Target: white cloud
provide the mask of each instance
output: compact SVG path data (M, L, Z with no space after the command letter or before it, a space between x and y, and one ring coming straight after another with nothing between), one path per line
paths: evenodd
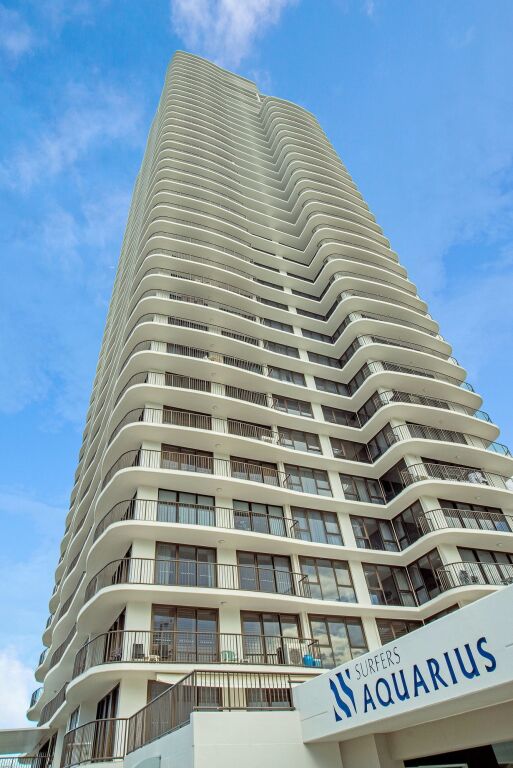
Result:
M4 5L0 4L0 49L10 60L15 61L24 55L32 51L37 44L36 36L31 28L17 11L5 7Z
M74 85L68 89L67 103L55 121L48 126L38 126L32 140L14 149L11 158L0 169L0 181L11 188L26 191L41 180L45 181L71 167L93 147L122 139L133 140L137 137L142 113L142 106L136 99L132 99L124 92L100 83L93 87Z
M26 712L34 685L33 670L21 661L15 648L11 646L0 648L0 690L4 692L0 699L0 728L26 727L30 725L26 718Z
M211 58L222 66L236 67L250 52L255 39L269 27L277 23L284 8L296 0L171 0L171 18L174 31L191 51Z

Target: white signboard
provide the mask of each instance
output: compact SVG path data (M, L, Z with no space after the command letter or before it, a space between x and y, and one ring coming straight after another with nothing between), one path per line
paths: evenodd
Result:
M513 699L513 586L508 586L493 594L411 633L373 652L368 653L295 688L294 699L300 715L304 740L334 739L341 740L369 733L389 731Z

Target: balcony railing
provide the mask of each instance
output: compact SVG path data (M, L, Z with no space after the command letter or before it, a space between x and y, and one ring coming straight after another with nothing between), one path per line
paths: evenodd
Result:
M212 431L222 434L230 434L274 444L281 444L280 434L269 427L259 426L248 422L231 419L220 419L207 414L161 408L147 408L143 407L128 412L116 426L109 438L109 444L123 427L129 424L141 422L152 424L177 426L181 428L189 428Z
M84 763L122 760L126 753L126 740L128 719L108 719L96 720L80 726L66 733L64 737L61 760L61 768L66 768Z
M279 636L267 636L227 633L160 630L156 631L117 631L101 634L86 644L77 652L73 673L73 678L96 666L113 663L219 664L243 664L296 666L310 668L322 667L318 643L314 640Z
M274 468L237 460L216 459L211 456L145 449L136 449L122 454L106 473L103 480L102 489L106 486L115 474L124 469L138 467L149 469L165 469L213 475L229 478L237 478L284 488L289 488L289 475Z
M513 564L504 564L484 562L458 562L448 564L441 568L437 569L436 573L442 589L444 591L464 586L481 585L488 585L505 586L513 583Z
M189 503L143 499L131 499L119 502L102 518L95 529L94 536L94 541L112 524L122 521L132 521L174 523L189 525L196 525L255 532L279 536L287 536L294 537L295 521L281 516L274 516L252 511Z
M458 528L476 530L487 530L501 532L513 532L513 517L502 513L448 508L441 508L428 511L418 516L416 523L422 536L435 531L450 528Z
M486 441L482 438L465 433L417 424L403 425L385 428L380 434L383 439L383 446L376 447L375 451L380 451L374 457L375 460L384 453L387 448L400 441L419 439L454 443L467 446L480 448L504 456L512 456L507 446L498 443Z
M129 719L127 749L129 753L189 723L193 711L253 710L276 711L293 709L292 686L289 675L274 673L263 673L195 671L164 692Z
M33 691L31 695L30 701L29 708L32 708L36 704L40 697L43 691L43 687L42 686ZM1 764L0 763L0 768L1 768Z
M33 756L21 755L20 756L0 757L0 768L51 768L52 762L52 756L48 755L37 755Z
M425 462L409 466L406 470L401 470L400 474L404 485L406 486L429 479L433 479L454 482L462 482L492 487L502 489L508 489L508 484L509 478L498 474L488 472L481 469L468 467Z
M469 407L462 404L442 399L393 390L377 393L369 400L376 411L386 406L397 402L418 405L423 405L451 411L456 413L460 413L474 417L484 421L491 422L490 416L486 412ZM361 409L359 416L363 425L370 419L373 414L364 413Z
M137 584L167 586L176 586L187 588L258 591L306 598L310 597L310 585L307 577L300 573L250 565L232 565L190 560L178 560L135 558L126 558L113 561L107 565L93 577L86 588L85 601L89 600L102 589L110 586L124 584Z
M50 720L60 707L64 704L68 683L66 682L56 695L42 708L38 723L38 727L44 724Z

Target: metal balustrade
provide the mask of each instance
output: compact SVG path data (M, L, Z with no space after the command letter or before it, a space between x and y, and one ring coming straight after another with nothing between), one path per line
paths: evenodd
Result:
M188 675L129 718L127 749L129 753L189 723L193 711L218 711L253 710L276 711L294 709L292 695L292 685L290 675L277 673L221 672L197 670Z
M138 467L148 469L165 469L199 473L246 480L284 488L291 488L288 474L271 467L233 459L229 460L214 458L208 455L191 454L164 450L136 449L122 454L106 473L103 480L102 489L108 484L115 474L124 469Z
M450 528L456 528L502 532L513 532L513 516L497 512L479 511L467 509L439 508L425 512L418 516L416 522L422 536L434 531Z
M122 760L126 753L126 741L128 718L111 718L92 721L67 732L64 736L61 759L61 768L67 768L84 763Z
M6 757L0 757L0 768L51 768L52 764L52 756L45 754L39 754L34 756L26 755L22 755Z
M184 294L172 291L165 291L161 289L150 289L141 294L138 301L151 297L177 301L220 310L243 318L255 322L263 322L262 318L250 313L245 312L237 307L209 299L198 296Z
M72 678L77 677L93 667L115 663L218 664L242 664L296 666L310 668L322 667L318 642L314 640L280 636L269 636L229 633L168 630L150 631L124 630L110 632L99 635L84 645L76 655Z
M424 462L410 466L405 470L401 470L400 474L405 487L421 481L431 479L454 482L462 482L502 489L509 489L507 483L510 479L508 477L493 473L488 472L481 469L447 464L441 464L428 462Z
M42 686L33 691L31 695L30 701L29 708L32 708L36 704L40 697L43 691L43 687ZM1 762L0 764L0 768L1 768Z
M109 437L109 445L125 425L143 422L155 425L167 425L211 431L221 434L229 434L294 449L287 438L282 436L280 432L273 429L234 419L223 419L205 414L166 408L160 409L142 407L128 412L117 425ZM410 424L402 426L387 427L379 433L382 443L372 451L364 445L364 457L349 457L355 461L375 461L381 457L387 448L398 442L419 438L429 440L450 442L479 448L505 456L511 456L509 449L504 445L465 433L416 424Z
M74 638L76 634L76 625L74 625L70 631L65 639L51 655L48 670L52 669L59 662L63 656L67 648L70 644Z
M436 574L442 590L445 591L463 586L484 585L505 586L513 583L513 565L487 562L474 562L462 561L464 562L451 563L437 569Z
M295 522L290 519L249 510L235 509L182 502L142 499L131 499L119 502L102 518L96 527L93 540L97 539L112 524L123 521L133 521L168 523L175 523L187 525L197 525L262 533L278 536L294 537Z
M66 682L55 696L42 708L38 724L40 726L49 721L57 711L65 702L68 683Z
M281 439L279 433L273 429L234 419L221 419L214 416L188 411L182 411L175 409L161 409L142 407L128 412L118 424L110 435L108 443L110 443L123 427L129 424L143 422L148 424L167 425L211 431L224 434L230 434L275 444L281 444Z
M444 399L404 392L396 390L389 390L379 393L375 393L370 400L376 410L391 404L398 403L420 405L424 405L433 408L445 409L455 413L459 413L471 416L487 422L491 422L491 418L486 412L452 401ZM370 419L373 414L368 415L361 409L359 413L359 417L363 425Z
M257 591L306 598L310 598L310 585L307 577L300 573L284 570L248 565L231 565L212 562L177 559L124 558L113 561L108 564L93 577L86 588L85 597L86 602L101 590L114 585L127 584L136 584L166 586L174 586L186 588Z

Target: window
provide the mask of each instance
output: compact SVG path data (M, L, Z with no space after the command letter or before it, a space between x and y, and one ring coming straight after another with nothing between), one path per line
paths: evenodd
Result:
M387 424L384 428L377 433L368 443L368 449L369 455L372 461L376 461L380 457L387 451L389 447L399 440L391 426Z
M285 397L272 394L274 409L287 413L313 418L312 408L309 402L300 400L293 398Z
M195 608L165 605L152 605L152 630L148 647L144 647L141 641L139 650L134 646L133 652L143 652L145 659L148 655L152 660L193 663L211 663L219 660L218 645L218 613L216 609ZM145 633L141 633L141 640L145 638Z
M326 343L331 343L332 339L330 335L307 329L303 328L301 330L304 337Z
M154 680L148 680L147 687L147 703L151 702L154 699L159 696L172 686L170 684L164 683Z
M403 549L418 540L421 534L418 521L420 515L423 515L423 509L419 501L416 501L393 519L392 523L401 549Z
M237 552L239 579L239 586L241 590L259 591L292 595L296 595L296 587L291 570L290 557L249 552Z
M377 628L382 645L391 642L422 626L424 624L420 621L402 620L376 619Z
M327 422L358 428L360 425L357 415L353 412L340 409L330 406L322 405L322 409L324 417Z
M261 323L266 326L275 329L291 333L293 333L293 326L289 324L267 318L262 318Z
M285 447L291 448L295 450L305 451L317 453L322 453L318 435L312 433L281 427L278 428L280 440L280 444Z
M344 396L349 396L349 391L347 385L341 383L318 377L314 377L316 388L321 391L337 394Z
M296 308L297 314L303 316L324 321L326 319L324 315L314 312L306 310L300 308ZM307 298L313 298L307 294L303 294L302 292L293 290L292 292L297 295L301 295Z
M357 618L345 617L315 616L309 616L312 639L318 642L323 667L335 667L368 651L368 647L366 641L361 620Z
M407 567L411 582L419 604L422 604L431 599L440 593L440 587L437 575L437 569L443 566L438 550L434 549Z
M258 297L258 302L263 304L269 306L281 309L288 311L288 305L268 299L262 297Z
M264 340L264 348L270 351L292 357L299 358L299 352L297 348L291 346L276 342Z
M388 403L388 397L386 401L379 393L375 392L363 405L359 410L358 413L361 423L364 424L379 410Z
M293 530L295 537L307 541L339 545L343 544L337 515L333 512L324 512L316 510L293 506L291 509L292 516L295 524Z
M356 541L357 547L368 549L373 549L398 552L399 548L392 525L389 521L375 519L368 517L355 517L351 516L351 522Z
M284 291L284 287L278 284L273 283L262 279L253 278L254 282L273 288Z
M79 721L79 719L80 707L76 707L78 708L74 709L69 718L68 727L68 731L74 730L78 725Z
M339 367L344 367L352 357L362 344L361 343L358 336L349 346L346 350L341 356L339 360Z
M287 464L284 466L285 472L288 476L288 486L291 490L325 496L332 496L332 492L327 473L323 470L317 470L305 467Z
M305 378L302 373L296 372L281 368L270 366L268 374L270 378L302 386L306 386Z
M248 709L292 709L291 694L288 688L279 689L277 688L249 688L245 690L246 705Z
M279 485L279 478L276 464L233 456L230 457L231 473L232 477L262 483L273 485Z
M348 383L347 386L351 394L354 394L360 387L367 378L375 371L371 368L369 364L365 363L362 367Z
M287 614L246 612L241 612L242 637L244 661L248 663L265 664L289 664L302 665L306 644L300 641L301 633L298 615Z
M158 493L157 514L157 521L162 522L198 525L216 525L215 497L181 491L159 489Z
M345 499L369 503L384 504L385 502L383 491L378 480L356 476L352 476L345 474L339 474Z
M368 564L364 563L363 568L372 603L374 605L392 605L415 606L417 605L408 577L406 569L401 567L393 567L382 565Z
M339 368L341 367L340 363L338 359L314 352L308 351L308 357L310 361L316 363L329 366L335 368Z
M264 504L262 503L233 500L234 527L239 530L243 530L282 536L287 536L286 525L282 506Z
M201 587L216 587L217 579L216 550L211 548L198 547L182 544L173 544L161 542L156 542L156 558L154 576L154 583L172 586Z
M162 468L195 472L199 472L211 474L213 470L213 454L210 452L178 446L166 444L162 444L161 461Z
M352 321L351 315L348 315L340 325L334 333L332 337L333 343L341 336L343 332L348 326Z
M331 437L330 436L330 441L334 457L351 461L364 462L369 463L369 457L367 447L366 445L352 441Z
M322 558L299 557L301 573L309 579L311 597L316 599L340 601L353 603L357 602L352 580L349 564L345 561L334 560Z

